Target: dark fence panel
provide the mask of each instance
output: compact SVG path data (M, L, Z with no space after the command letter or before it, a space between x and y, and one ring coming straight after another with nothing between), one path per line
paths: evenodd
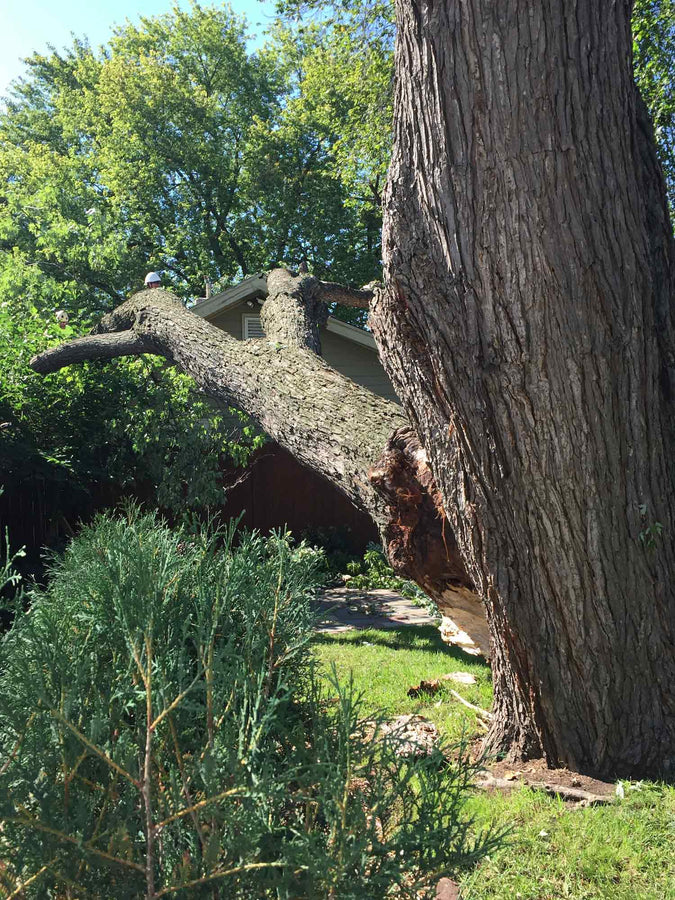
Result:
M377 529L369 516L357 509L348 498L323 477L302 465L286 451L274 444L268 444L256 453L246 471L226 473L226 482L240 481L228 491L224 512L228 517L243 514L242 525L265 532L286 525L297 537L307 532L311 535L329 532L339 533L351 551L361 553L369 542L379 540Z
M325 539L355 553L361 553L370 541L378 541L377 530L369 517L355 508L347 498L324 478L303 466L281 448L271 442L256 452L247 470L224 470L224 484L231 486L221 513L224 519L242 515L242 526L264 532L286 526L297 536L307 535L312 539ZM44 573L44 550L59 551L76 532L80 523L89 521L97 511L118 505L125 493L116 484L95 484L85 488L75 488L71 482L33 475L14 482L0 479L5 491L0 496L0 533L4 539L5 526L8 530L12 548L26 547L27 557L18 564L22 571L40 580ZM151 485L137 485L129 494L149 505L153 503Z

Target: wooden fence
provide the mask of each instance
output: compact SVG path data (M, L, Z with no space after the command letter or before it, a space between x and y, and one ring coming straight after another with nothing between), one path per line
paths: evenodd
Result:
M355 553L361 553L369 541L378 541L377 530L368 516L356 509L347 498L325 479L300 464L289 454L275 444L269 444L258 450L246 470L224 470L224 483L231 486L221 511L223 516L229 518L241 515L243 526L265 532L286 526L298 537L304 534L314 539L327 539ZM27 557L19 566L28 573L41 579L44 569L44 549L60 551L77 530L80 523L88 521L97 511L116 506L123 497L123 492L114 484L95 484L86 489L74 490L71 483L48 480L39 476L30 476L17 483L2 481L4 491L0 498L0 535L8 529L12 548L26 547ZM152 502L152 492L148 486L140 485L132 493L138 500Z

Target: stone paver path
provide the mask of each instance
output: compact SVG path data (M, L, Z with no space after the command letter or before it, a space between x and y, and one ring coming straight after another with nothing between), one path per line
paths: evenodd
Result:
M395 592L387 590L366 591L341 587L324 591L313 604L321 618L317 630L321 632L334 633L354 629L394 629L403 626L418 625L438 625L438 620L430 615L425 608L416 606L413 601Z

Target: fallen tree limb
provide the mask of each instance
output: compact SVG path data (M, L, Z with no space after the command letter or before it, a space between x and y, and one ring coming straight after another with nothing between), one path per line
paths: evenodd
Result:
M337 283L318 281L318 287L321 298L325 303L338 303L342 305L354 308L368 309L371 301L374 296L374 291L367 289L355 289L346 287Z
M389 560L397 573L415 580L444 613L475 640L474 650L489 655L489 641L483 608L463 564L422 448L398 405L367 390L328 366L320 356L320 327L327 314L326 302L353 300L365 305L372 292L351 290L279 269L267 275L268 295L260 311L266 338L240 341L186 309L172 294L160 289L142 290L104 317L91 334L43 352L30 361L34 370L45 374L84 360L109 360L122 355L159 354L193 378L198 388L220 406L235 406L245 411L278 443L303 464L328 479L373 519L380 531Z
M89 360L108 360L122 356L137 355L151 351L143 337L131 329L117 333L89 335L60 345L34 357L31 361L32 369L41 374L50 374L68 365Z

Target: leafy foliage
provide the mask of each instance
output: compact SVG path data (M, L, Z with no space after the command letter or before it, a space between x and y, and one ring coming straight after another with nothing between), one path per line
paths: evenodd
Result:
M282 114L287 127L323 135L327 151L326 166L332 177L343 186L345 207L353 218L353 238L349 251L352 257L347 272L347 281L361 285L379 277L381 214L382 195L391 152L393 101L393 69L394 25L393 4L379 0L334 4L286 0L277 4L279 19L273 32L274 40L282 49L293 93ZM339 307L331 313L355 324L364 324L357 311Z
M636 0L633 11L633 46L635 78L642 95L648 106L654 126L658 152L666 179L671 213L671 218L675 219L675 8L670 0Z
M226 458L242 464L263 439L244 417L235 432L233 420L214 410L194 388L191 380L151 356L121 360L103 367L89 364L69 368L43 379L28 367L30 356L74 334L78 321L64 329L47 320L37 305L19 300L0 302L0 352L4 361L0 376L0 415L4 423L0 454L3 481L12 487L36 478L63 485L65 492L85 492L91 482L114 484L119 491L140 484L151 484L157 502L175 511L222 503L221 466ZM80 316L87 322L85 309Z
M286 536L241 535L235 547L233 528L215 535L204 529L171 531L155 519L130 509L124 519L101 518L76 539L55 569L48 593L34 595L30 613L19 614L3 645L0 684L0 879L6 895L23 885L23 896L44 896L44 891L64 889L109 898L171 896L190 886L193 896L211 896L214 885L231 897L418 897L437 877L479 859L496 841L488 832L469 837L470 822L461 814L472 769L464 760L452 766L439 754L416 761L397 756L397 738L378 739L377 723L363 723L358 700L350 686L331 685L336 702L328 703L310 666L311 609L308 601L319 554L303 545L294 548Z
M386 589L395 591L416 601L420 605L428 606L432 613L438 613L438 609L432 600L413 582L396 575L389 564L381 546L371 543L367 548L362 560L353 560L347 563L346 568L349 578L349 586L369 590Z
M80 41L65 53L30 57L27 77L15 86L0 121L0 171L4 175L0 211L0 247L4 271L11 284L27 280L41 285L44 297L71 311L81 304L109 307L140 285L147 269L162 270L177 293L189 297L200 296L206 274L216 287L306 253L317 272L349 281L362 275L368 281L379 271L379 234L352 207L350 177L336 161L342 153L341 126L354 112L321 106L315 97L324 88L317 86L302 94L298 85L319 80L318 61L304 60L293 42L279 36L268 48L251 55L246 51L244 23L224 7L201 7L195 3L188 12L176 6L170 13L119 28L105 52L96 52Z

